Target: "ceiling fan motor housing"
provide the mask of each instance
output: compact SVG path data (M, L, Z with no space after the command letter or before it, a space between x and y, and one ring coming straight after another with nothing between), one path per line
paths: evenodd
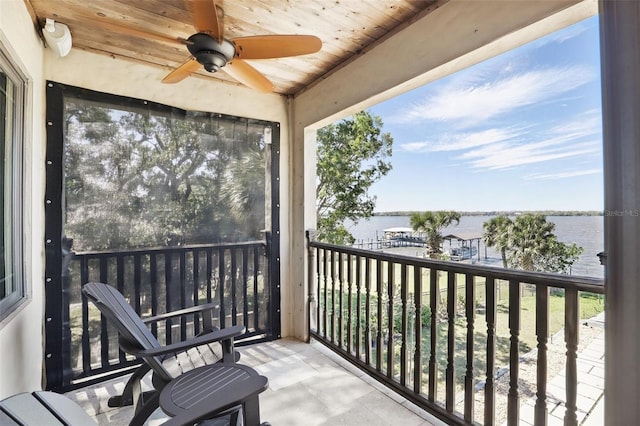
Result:
M198 33L191 36L188 40L192 42L186 46L190 52L197 61L209 72L216 72L235 56L235 46L229 40L223 39L221 43L213 37L205 33Z

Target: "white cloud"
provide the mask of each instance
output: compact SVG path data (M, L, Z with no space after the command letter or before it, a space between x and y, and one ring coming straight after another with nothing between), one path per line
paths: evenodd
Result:
M591 81L596 76L587 68L580 65L565 66L527 71L518 74L506 72L494 80L483 84L475 83L477 79L471 76L455 80L421 102L414 105L397 116L396 120L404 122L422 120L467 122L466 124L474 124L512 111L516 109L557 98L557 96L577 88ZM485 69L481 74L487 74Z
M599 143L596 141L561 145L561 138L554 140L548 140L540 142L520 145L516 146L508 143L492 145L478 150L474 150L461 155L459 159L468 160L473 168L479 168L493 170L498 170L509 169L520 166L585 155L599 153Z
M564 172L541 174L543 173L536 173L524 176L523 179L528 180L551 180L562 179L587 175L598 174L602 172L602 169L598 168L591 168L593 169L580 170L568 171Z
M491 128L489 129L473 132L449 133L443 134L441 138L431 141L413 142L400 145L400 150L416 152L453 151L469 149L480 146L487 145L516 138L522 134L522 130L510 129Z
M533 126L514 126L506 129L494 128L472 132L450 132L436 140L408 143L400 146L401 150L413 152L427 152L460 151L454 158L477 170L502 170L539 163L568 158L574 158L601 153L600 130L600 118L597 111L587 111L573 117L573 119L548 128L544 125L542 131Z

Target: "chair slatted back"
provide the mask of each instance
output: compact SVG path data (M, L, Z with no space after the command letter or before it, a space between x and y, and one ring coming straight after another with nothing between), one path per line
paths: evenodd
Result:
M157 348L161 346L146 325L120 292L115 288L107 284L96 282L84 284L82 291L87 297L119 332L120 336L129 345L145 349ZM162 364L162 360L157 357L145 357L144 359L151 367L155 373L160 375L165 380L171 380L171 375Z

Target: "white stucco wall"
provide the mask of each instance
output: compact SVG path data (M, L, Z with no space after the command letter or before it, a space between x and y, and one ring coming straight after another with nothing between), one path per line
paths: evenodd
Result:
M17 392L36 390L41 387L43 348L42 330L44 306L43 295L44 259L44 162L45 144L43 138L44 131L43 114L44 83L42 76L42 45L34 30L33 25L22 1L12 0L1 0L0 5L0 38L13 62L27 77L29 81L27 104L28 127L25 131L24 161L25 165L24 222L25 281L29 290L29 300L17 311L0 324L0 399Z
M263 94L243 86L226 83L220 83L216 80L204 77L192 76L176 84L162 84L161 80L171 69L150 66L137 62L118 59L81 50L73 49L67 57L59 58L47 49L44 58L44 79L102 92L148 100L185 109L213 112L272 121L281 122L286 133L287 113L285 97L275 94Z

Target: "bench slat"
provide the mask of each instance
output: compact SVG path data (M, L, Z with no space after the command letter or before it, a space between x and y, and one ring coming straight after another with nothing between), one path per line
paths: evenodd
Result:
M17 394L0 401L0 424L10 426L63 426L70 425L75 426L96 425L96 422L79 406L67 397L63 395L47 391L37 391L39 392Z

